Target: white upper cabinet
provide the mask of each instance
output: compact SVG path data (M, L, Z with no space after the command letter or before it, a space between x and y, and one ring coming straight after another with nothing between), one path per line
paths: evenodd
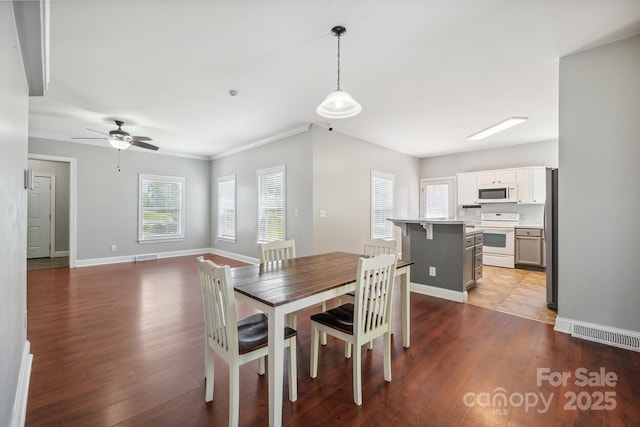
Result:
M512 169L506 169L504 170L485 171L477 173L477 184L480 185L500 184L505 183L516 183L516 170Z
M478 198L477 185L477 173L461 173L457 175L457 194L458 198L457 203L459 206L466 205L475 205L478 203L477 196Z
M478 188L485 186L498 186L501 184L517 184L517 204L544 204L546 197L546 167L542 166L534 166L512 169L490 170L457 174L457 206L479 204L478 195Z
M517 169L518 204L544 204L546 197L546 178L545 167L529 167Z
M531 204L531 172L529 168L522 168L517 170L517 188L518 204Z
M532 195L531 200L533 204L544 204L546 201L546 167L534 167L531 169L532 175L531 184L532 182L531 191Z

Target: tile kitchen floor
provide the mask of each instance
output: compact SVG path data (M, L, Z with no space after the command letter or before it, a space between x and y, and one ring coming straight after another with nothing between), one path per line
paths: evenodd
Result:
M548 309L546 305L546 276L544 272L533 271L521 269L513 269L488 266L483 266L483 278L478 281L475 287L469 290L468 303L474 305L551 324L555 324L557 312Z

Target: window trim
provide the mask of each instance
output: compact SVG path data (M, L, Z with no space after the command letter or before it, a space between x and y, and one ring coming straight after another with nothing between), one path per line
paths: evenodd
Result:
M186 179L182 177L163 175L148 174L140 173L139 176L138 201L138 244L158 243L184 241L186 234L185 230L186 206ZM172 182L180 184L180 219L179 221L180 231L179 235L173 236L168 236L146 237L143 235L144 225L143 186L145 181L149 181Z
M218 240L230 242L237 242L237 181L236 174L232 174L230 175L222 176L217 178L217 222L216 239ZM234 188L233 189L233 236L225 236L221 234L220 219L221 221L220 194L221 196L220 185L222 183L231 182L229 181L233 181Z
M260 204L260 176L276 174L281 172L283 176L283 192L282 208L283 216L282 233L283 237L282 240L287 240L287 200L286 169L284 164L278 166L256 170L256 193L257 201L256 205L257 207L256 240L258 244L271 242L272 240L261 239L260 232L260 213L261 209Z
M389 234L385 234L383 235L375 233L376 225L374 222L374 192L375 190L374 185L375 179L383 179L391 181L391 199L390 216L393 216L394 209L395 187L395 175L378 171L372 170L370 180L370 234L372 239L378 238L387 239L393 239L395 232L393 223L392 222L384 220L389 223L384 226L389 228Z

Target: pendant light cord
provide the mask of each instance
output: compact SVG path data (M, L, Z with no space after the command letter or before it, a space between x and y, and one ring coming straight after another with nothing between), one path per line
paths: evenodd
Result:
M337 35L338 41L337 60L337 89L338 91L342 90L340 88L340 41L341 35L339 34Z

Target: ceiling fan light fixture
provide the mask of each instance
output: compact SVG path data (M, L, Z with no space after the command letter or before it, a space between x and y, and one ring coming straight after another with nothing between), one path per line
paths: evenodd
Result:
M123 150L127 149L130 145L130 141L128 141L126 137L120 137L112 135L110 135L108 139L108 140L112 147L117 149L119 150Z
M352 117L358 114L362 111L362 106L356 101L346 92L341 90L340 85L340 37L346 32L346 28L342 26L336 26L332 28L332 34L338 38L337 61L337 89L328 95L325 99L316 109L317 114L323 117L333 119L347 118Z

